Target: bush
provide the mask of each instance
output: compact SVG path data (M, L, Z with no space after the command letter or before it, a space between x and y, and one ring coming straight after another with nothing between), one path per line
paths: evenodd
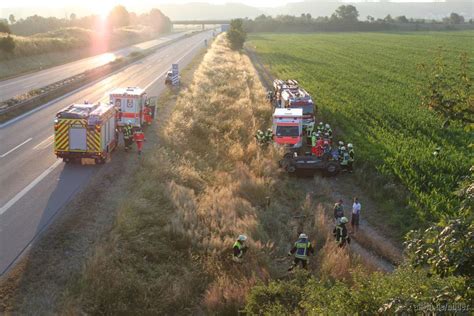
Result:
M0 40L0 50L1 50L8 53L12 53L14 50L16 46L14 39L9 35L8 36L1 39Z
M227 35L228 39L231 44L231 48L235 50L239 50L243 48L243 45L246 39L246 33L243 29L243 20L241 19L233 19L235 20L231 20L229 32L228 30Z

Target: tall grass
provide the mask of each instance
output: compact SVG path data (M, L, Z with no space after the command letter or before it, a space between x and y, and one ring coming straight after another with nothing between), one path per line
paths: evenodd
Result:
M265 100L265 92L247 56L230 50L224 36L220 36L213 44L195 73L192 83L178 96L174 110L164 126L158 129L153 137L159 137L159 145L146 153L138 172L130 182L127 202L119 211L119 218L107 241L99 247L86 266L82 277L66 296L65 311L99 314L128 313L199 314L203 313L236 314L244 304L248 290L259 280L265 281L278 276L287 269L288 263L275 260L284 256L295 239L299 230L304 229L313 237L319 235L314 211L315 205L296 180L280 174L277 168L277 161L281 153L272 148L262 150L256 146L253 135L257 129L268 127L272 110ZM239 234L249 235L249 250L242 265L231 261L231 245ZM345 274L330 267L347 255L341 251L325 261L326 268L336 278L343 278ZM317 241L318 248L323 248L328 232Z

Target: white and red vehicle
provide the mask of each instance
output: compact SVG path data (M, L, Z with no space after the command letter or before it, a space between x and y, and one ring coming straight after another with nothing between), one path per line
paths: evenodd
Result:
M110 103L114 105L117 110L117 125L121 127L131 122L132 127L140 127L146 123L145 116L147 112L146 107L147 96L144 89L136 87L128 87L126 88L117 88L110 93Z
M303 145L303 110L300 108L275 108L273 116L273 127L272 129L274 137L273 139L276 144L284 146L289 148L296 149L300 149Z
M314 122L314 109L315 107L312 99L308 92L303 89L298 87L299 88L292 88L284 89L281 93L281 107L286 108L301 108L303 111L303 126L305 127Z
M276 79L273 81L274 93L274 98L276 103L276 107L282 107L280 102L281 98L281 94L284 90L289 89L298 89L299 85L299 83L295 80L289 80L285 81L280 79Z

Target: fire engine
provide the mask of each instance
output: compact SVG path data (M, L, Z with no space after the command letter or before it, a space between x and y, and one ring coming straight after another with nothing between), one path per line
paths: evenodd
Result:
M54 150L57 157L62 158L64 162L68 163L80 158L94 158L96 163L104 163L116 146L117 142L115 111L114 105L97 103L98 104L73 104L58 112L55 119L54 126Z
M303 89L298 87L299 88L292 88L284 89L281 93L281 99L280 106L283 108L302 108L303 112L303 126L306 128L309 124L314 123L314 104L312 99L308 92Z

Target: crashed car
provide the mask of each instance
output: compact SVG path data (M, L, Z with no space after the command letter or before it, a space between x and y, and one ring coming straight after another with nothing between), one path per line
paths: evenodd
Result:
M337 175L341 171L341 167L338 161L332 159L331 155L326 155L322 157L317 157L308 153L304 155L299 156L296 152L292 154L286 154L280 162L280 166L288 173L305 172L312 172L321 171L327 176L333 176Z
M172 83L172 71L168 71L166 74L165 81L165 85L171 85Z

